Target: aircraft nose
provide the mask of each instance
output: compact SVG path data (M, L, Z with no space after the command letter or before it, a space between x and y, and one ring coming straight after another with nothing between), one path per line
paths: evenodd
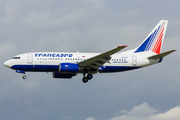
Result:
M12 62L9 60L5 62L4 63L5 66L10 68L12 66Z

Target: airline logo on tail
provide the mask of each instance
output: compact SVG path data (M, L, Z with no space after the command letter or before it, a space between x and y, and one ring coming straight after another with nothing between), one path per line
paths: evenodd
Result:
M135 52L135 53L140 52L148 51L152 51L158 54L160 54L161 48L165 34L168 22L169 21L162 20L164 21L160 21L157 25L148 36L138 48Z

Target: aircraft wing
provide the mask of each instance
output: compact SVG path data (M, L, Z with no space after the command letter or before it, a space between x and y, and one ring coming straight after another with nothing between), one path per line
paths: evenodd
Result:
M103 64L105 64L107 61L108 63L111 58L111 54L112 55L117 52L121 50L126 47L128 46L119 46L116 48L106 52L90 58L81 62L77 63L79 64L79 66L92 68L97 69L99 69L99 66L104 67Z

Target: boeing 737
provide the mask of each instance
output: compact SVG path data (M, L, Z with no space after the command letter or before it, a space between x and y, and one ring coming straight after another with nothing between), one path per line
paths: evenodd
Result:
M18 73L22 73L25 75L21 78L26 79L25 72L52 72L53 78L71 78L79 74L83 75L82 81L85 83L92 79L94 74L99 73L121 72L123 71L132 70L144 67L158 63L160 63L164 57L177 50L171 50L160 54L168 23L168 20L161 20L150 33L145 39L137 48L123 52L116 53L128 46L118 46L118 47L103 53L91 53L69 52L36 52L26 53L14 56L13 58L9 60L4 63L5 66L14 70Z

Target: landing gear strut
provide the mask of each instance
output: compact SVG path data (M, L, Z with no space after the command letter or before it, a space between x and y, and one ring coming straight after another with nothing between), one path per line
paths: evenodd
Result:
M25 74L25 72L25 71L20 70L16 70L17 73L20 73L24 74L22 77L24 79L28 78L27 77Z
M83 75L83 77L82 81L85 83L87 83L89 79L90 81L93 77L93 75L91 74L87 74L87 77L85 72Z

